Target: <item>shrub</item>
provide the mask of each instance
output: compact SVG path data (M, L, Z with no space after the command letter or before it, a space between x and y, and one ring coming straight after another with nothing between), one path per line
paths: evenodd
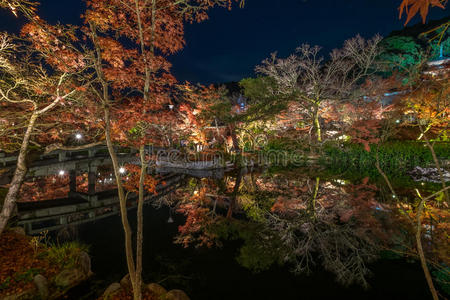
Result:
M416 166L424 166L433 164L433 160L431 152L425 144L420 142L389 142L379 146L378 151L380 166L385 172L392 173L402 173ZM331 167L346 170L350 169L357 170L375 169L376 155L376 146L371 147L372 151L368 152L364 149L362 145L354 144L344 144L343 148L332 146L325 146L324 153L327 159L322 162ZM434 148L439 160L449 159L450 155L450 143L436 143Z
M75 267L78 263L78 258L80 253L84 251L85 252L89 251L87 246L75 241L67 243L51 245L46 253L47 258L50 262L59 266L62 268L67 268L69 269Z

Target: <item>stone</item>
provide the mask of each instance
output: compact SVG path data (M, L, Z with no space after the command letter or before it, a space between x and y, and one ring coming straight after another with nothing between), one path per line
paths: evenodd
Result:
M103 294L103 299L105 300L109 298L109 296L111 296L119 290L121 289L121 285L118 283L112 283L112 284L108 286L108 287Z
M64 270L55 277L55 285L59 287L64 287L62 288L70 287L75 284L79 282L80 282L86 278L85 274L80 270L78 269L71 269L69 270Z
M39 274L34 277L33 281L35 285L38 290L39 295L41 299L47 299L49 295L48 282L48 281L43 275Z
M151 283L147 285L147 289L154 295L159 298L160 297L166 294L167 294L167 290L163 287L160 285L156 283Z
M132 288L132 284L130 279L130 275L128 274L126 275L121 279L120 284L123 289L128 290Z
M167 293L164 298L166 300L190 300L190 299L184 291L175 289L176 290L172 290Z
M86 252L85 253L84 251L79 254L78 261L79 267L80 267L82 272L87 276L89 276L92 274L91 267L91 260L89 256Z

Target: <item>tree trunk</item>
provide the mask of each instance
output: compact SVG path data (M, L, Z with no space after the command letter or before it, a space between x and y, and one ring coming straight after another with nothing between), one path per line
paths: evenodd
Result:
M38 116L38 113L33 113L29 121L20 150L16 165L16 170L15 170L13 178L11 182L6 196L4 202L0 216L0 236L4 230L6 226L8 221L15 210L17 198L19 194L22 185L27 172L28 168L26 164L26 158L29 144L36 120Z
M375 165L379 173L381 174L389 188L392 194L396 197L397 197L392 185L386 174L383 171L380 166L379 161L378 147L377 146L376 155L376 160Z
M139 193L137 209L137 227L136 250L136 287L133 292L135 300L140 300L142 297L141 287L142 285L142 259L143 237L143 214L144 192L144 185L147 167L146 165L145 158L144 146L142 144L139 151L140 153L141 168L139 184Z
M318 142L322 142L321 128L319 118L319 108L317 107L315 107L314 112L314 126L316 130L316 134L317 140Z
M420 218L422 213L425 200L423 199L422 198L419 204L417 215L417 225L416 238L417 248L419 255L422 267L431 293L433 298L433 300L439 300L438 295L433 283L432 278L427 265L425 256L423 250L421 238L421 227L422 227Z
M120 168L115 150L111 138L110 109L108 105L105 105L104 109L105 121L105 135L107 146L111 159L113 165L114 173L118 190L119 201L120 205L120 210L121 218L123 226L125 238L125 245L126 259L131 282L134 290L136 289L136 274L134 260L133 256L132 237L132 233L127 214L126 199L123 187L119 170Z
M229 133L232 139L233 145L233 150L238 151L240 150L239 145L238 139L235 130L235 125L233 124L231 124L227 127L229 127Z
M310 201L309 205L308 209L309 207L310 214L313 220L316 220L316 203L319 190L320 182L320 177L317 177L316 180L313 196Z
M236 200L240 185L241 185L243 169L241 169L238 174L236 180L232 195L231 197L229 206L227 214L227 218L230 219L232 218L234 208L236 204Z

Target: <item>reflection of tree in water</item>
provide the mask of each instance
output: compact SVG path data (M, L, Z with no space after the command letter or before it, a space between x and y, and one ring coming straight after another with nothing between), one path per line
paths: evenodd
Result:
M384 257L398 258L403 257L418 258L416 246L416 228L417 204L414 200L414 191L406 190L395 197L385 193L385 189L370 183L367 177L355 184L335 179L327 180L303 175L299 172L278 174L265 173L261 174L247 173L242 170L221 180L203 179L192 179L187 188L178 192L177 199L181 199L177 205L178 211L186 215L186 222L180 227L176 242L186 246L221 246L224 241L235 240L242 241L237 260L241 265L254 271L265 271L275 264L286 264L293 267L293 271L308 273L319 267L332 272L340 283L347 285L354 283L367 286L368 264L380 254ZM428 262L434 269L438 282L448 282L449 249L447 230L449 213L445 202L429 201L421 218L423 246Z
M186 223L180 227L180 233L176 241L186 246L193 244L197 246L207 246L220 245L222 240L239 239L244 241L237 259L243 266L258 271L267 269L274 263L293 263L295 272L310 272L312 267L319 261L323 267L335 274L340 282L347 284L355 282L366 285L366 276L369 272L365 264L374 258L378 248L374 241L373 226L368 226L371 222L375 224L375 219L369 218L362 222L358 216L368 217L365 210L373 210L373 203L365 199L366 204L356 206L352 201L352 192L356 191L351 187L336 186L317 178L313 180L305 177L293 180L280 176L261 176L256 178L255 174L246 174L242 171L235 175L234 183L226 184L229 178L222 183L202 181L194 188L194 192L184 198L179 210L187 216ZM367 195L374 196L372 190L367 187ZM363 189L359 188L355 194L360 195Z
M285 261L295 263L295 272L305 272L309 273L316 260L319 260L324 268L336 274L338 281L344 284L350 284L354 282L367 285L365 277L369 272L366 266L367 262L375 258L376 246L369 238L354 230L352 224L336 224L320 218L311 218L311 215L298 212L287 218L279 216L275 214L271 214L268 220L268 225L279 237L282 242L285 253Z
M279 252L283 261L294 264L294 272L311 272L313 266L318 262L325 268L337 276L337 280L344 284L358 283L367 286L366 277L369 272L366 264L375 258L378 249L372 231L373 227L369 227L358 218L366 214L365 209L371 209L370 205L355 206L352 202L352 192L354 187L343 188L316 178L312 180L308 179L301 181L288 181L283 186L279 180L276 188L287 191L278 196L270 211L266 211L264 218L264 226L281 241L283 251Z

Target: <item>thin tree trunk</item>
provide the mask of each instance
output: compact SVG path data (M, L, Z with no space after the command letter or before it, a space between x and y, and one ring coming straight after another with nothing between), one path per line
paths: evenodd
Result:
M103 105L105 126L105 136L107 148L111 158L118 191L121 219L124 231L125 247L126 261L131 283L134 291L136 284L136 275L132 243L132 231L128 219L126 203L126 196L123 187L119 170L120 168L114 147L111 136L111 120L109 94L109 87L103 71L102 62L102 55L97 36L95 26L90 22L90 26L92 37L92 41L94 45L96 55L94 63L94 66L102 86L102 95L99 95Z
M140 300L142 297L141 287L142 285L142 259L143 237L143 214L144 192L144 185L146 173L147 168L146 167L144 147L142 144L140 147L140 154L141 168L139 184L139 192L137 210L137 227L136 250L136 287L134 291L134 300Z
M19 194L22 185L27 172L28 168L26 164L26 158L29 144L36 120L38 117L38 113L33 113L29 121L22 143L17 161L16 168L13 178L11 182L6 196L4 202L0 216L0 236L5 228L16 207L17 198Z
M146 173L145 153L144 145L141 145L139 149L140 154L141 168L139 184L137 215L137 226L136 249L136 261L135 284L133 291L134 300L142 300L142 295L141 287L142 285L142 258L143 236L143 213L144 191L144 185ZM150 69L148 60L146 56L146 53L144 37L144 29L142 25L141 14L141 9L137 0L135 0L135 6L138 28L141 54L143 59L145 70L145 78L143 90L143 97L146 104L150 99L150 90L151 74L152 70ZM152 16L150 47L151 59L153 59L155 50L154 42L155 36L156 14L156 0L152 0L152 4L151 8ZM168 139L169 147L171 147L172 143L171 139ZM143 113L146 113L145 108Z
M439 300L438 295L433 283L431 275L427 265L425 256L423 250L421 238L421 217L423 210L425 199L421 199L420 203L419 204L417 215L417 225L416 238L417 248L419 255L422 267L423 270L431 293L433 298L433 300Z
M227 214L227 218L230 219L232 218L234 208L236 204L236 200L238 192L239 192L239 188L241 184L243 169L241 169L238 174L236 180L229 206Z
M220 136L220 132L218 126L217 118L215 117L214 119L216 131L217 133L217 137L219 140Z
M314 189L314 193L312 198L309 204L309 209L313 220L316 220L316 203L319 189L320 181L320 177L317 177Z
M447 202L448 201L450 200L448 192L446 189L446 185L444 177L444 175L440 166L440 164L433 147L430 142L426 134L423 130L422 126L420 126L421 132L422 130L424 140L432 155L434 163L437 169L440 179L442 187L444 191L444 194Z
M317 106L314 111L314 126L316 130L317 141L320 142L322 142L321 128L319 118L319 110Z
M378 148L377 146L376 155L376 160L375 165L378 171L382 176L387 184L392 194L396 197L397 197L392 185L386 174L383 172L380 166L379 161Z
M111 138L110 109L108 105L105 105L104 109L105 121L105 136L109 153L112 161L118 192L120 206L120 210L121 218L123 226L125 238L125 245L126 259L131 282L134 291L136 287L136 273L133 255L132 238L132 233L127 214L126 199L123 187L119 170L120 168L115 150Z
M229 133L232 139L233 144L233 148L235 151L239 151L240 150L239 145L238 139L235 130L235 125L233 124L229 124L228 129L229 127Z

